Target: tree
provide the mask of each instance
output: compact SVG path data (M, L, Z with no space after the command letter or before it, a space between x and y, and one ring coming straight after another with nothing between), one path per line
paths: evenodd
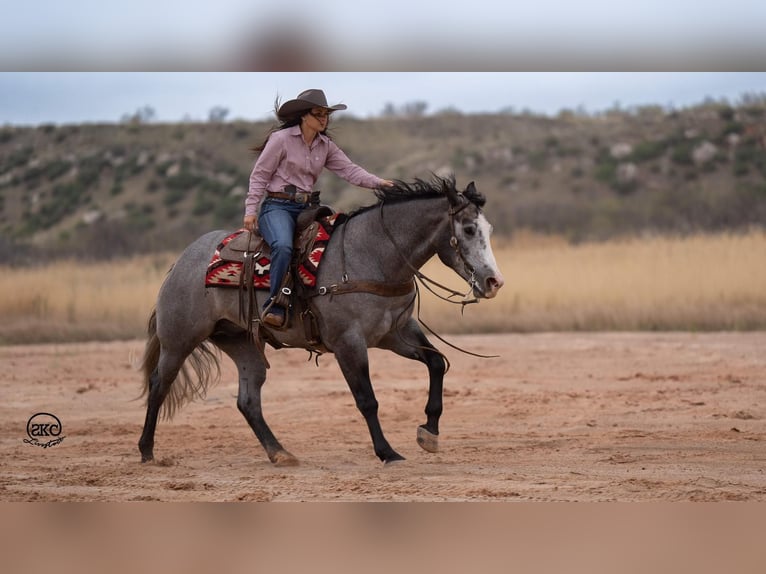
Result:
M145 105L132 114L124 114L121 119L122 123L139 124L148 123L155 119L156 115L154 108L148 105Z
M209 110L208 121L211 123L220 123L224 122L229 113L229 109L221 106L215 106Z

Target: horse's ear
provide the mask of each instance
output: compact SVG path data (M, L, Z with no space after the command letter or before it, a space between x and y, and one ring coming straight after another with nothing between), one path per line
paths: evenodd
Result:
M445 185L443 189L446 196L447 196L450 206L455 207L459 205L460 201L458 191L454 187L449 185Z
M465 192L463 193L470 194L475 194L477 193L474 180L473 182L472 180L467 186Z

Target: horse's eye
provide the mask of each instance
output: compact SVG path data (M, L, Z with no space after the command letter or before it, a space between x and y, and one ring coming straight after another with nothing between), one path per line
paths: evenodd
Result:
M475 225L468 225L464 226L463 231L466 236L471 237L475 236L477 229Z

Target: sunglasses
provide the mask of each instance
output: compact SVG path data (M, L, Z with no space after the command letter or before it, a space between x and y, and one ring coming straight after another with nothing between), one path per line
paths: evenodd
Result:
M317 119L329 119L329 118L332 113L333 112L324 111L320 111L322 112L310 112L310 115Z

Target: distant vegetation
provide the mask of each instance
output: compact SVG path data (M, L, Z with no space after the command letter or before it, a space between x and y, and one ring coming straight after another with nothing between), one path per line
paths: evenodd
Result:
M512 241L498 239L493 251L508 281L495 299L467 306L462 314L458 306L443 302L422 289L422 320L439 333L629 330L761 330L766 328L766 266L762 265L766 246L766 231L738 234L710 234L680 238L658 237L572 245L558 238L518 233ZM162 253L104 262L57 261L34 267L11 268L0 265L0 345L11 344L139 338L145 336L146 322L166 273L178 254ZM435 259L423 270L436 281L463 291L467 288L454 272Z
M509 235L520 230L565 236L569 241L599 240L650 233L675 234L745 230L766 225L766 96L750 95L735 104L713 101L677 111L651 106L625 110L618 108L594 115L564 110L555 118L512 112L488 115L464 115L452 109L426 116L420 101L400 109L389 106L381 117L364 121L341 115L332 125L333 136L352 159L378 175L407 180L454 172L461 186L473 180L489 198L487 210L498 234ZM0 127L0 262L14 262L30 257L80 256L96 259L183 248L193 238L213 228L238 228L249 176L255 158L248 148L262 141L270 126L266 123L226 122L227 109L215 107L206 123L155 124L148 106L112 125L45 125L34 128ZM325 201L344 210L373 202L373 196L326 172L318 182Z

